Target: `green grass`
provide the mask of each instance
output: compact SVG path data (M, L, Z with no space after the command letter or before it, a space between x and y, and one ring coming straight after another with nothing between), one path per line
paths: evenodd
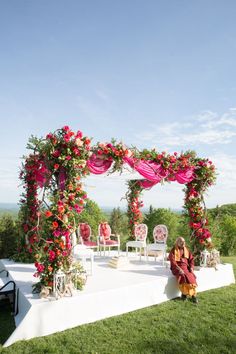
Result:
M199 305L195 305L189 301L185 302L174 300L144 309L82 326L52 335L27 341L18 342L3 350L3 353L68 353L99 354L154 353L170 353L178 354L182 353L201 354L213 353L217 354L236 353L236 284L221 288L199 293ZM234 264L234 270L236 273L236 257L224 257L222 261Z

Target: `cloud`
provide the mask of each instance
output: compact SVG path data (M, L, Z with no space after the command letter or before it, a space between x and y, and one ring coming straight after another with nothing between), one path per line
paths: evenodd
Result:
M154 144L159 146L176 147L189 146L189 148L198 145L225 145L231 143L236 135L236 108L230 108L229 111L221 115L210 111L204 111L197 115L190 117L190 121L188 120L177 122L159 124L149 126L150 131L143 131L142 134L138 133L136 137L140 142L144 142L148 141L150 145Z

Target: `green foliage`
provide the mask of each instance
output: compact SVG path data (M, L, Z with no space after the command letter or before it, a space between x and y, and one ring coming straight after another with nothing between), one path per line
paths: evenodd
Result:
M208 211L209 219L209 227L212 233L213 237L213 243L216 248L220 251L221 255L236 255L236 204L227 204L220 207L218 206Z
M232 204L228 204L220 206L220 207L218 206L215 208L209 210L209 212L213 214L216 218L216 216L221 216L227 214L232 216L236 216L236 203Z
M33 263L34 259L33 254L29 252L25 243L25 239L26 235L22 227L23 220L24 220L25 207L26 206L22 205L18 213L18 217L16 221L16 224L17 232L14 246L14 250L13 254L11 254L10 258L15 261L17 262L28 263Z
M18 232L17 223L14 219L11 214L6 214L0 217L0 258L8 258L14 254L15 253L18 235Z
M221 248L220 248L222 255L230 256L231 255L236 255L236 217L234 216L228 215L224 215L221 219L220 225L221 224L222 235Z
M120 235L121 249L124 250L125 250L125 245L129 237L128 228L128 218L126 214L121 212L120 208L114 208L111 213L110 218L110 224L112 231L114 234L118 234Z
M180 222L180 216L169 209L160 208L156 209L155 209L151 206L149 211L150 212L145 215L144 222L148 227L148 239L150 243L153 242L153 230L155 226L159 224L163 224L167 226L168 230L168 234L169 234L167 242L168 248L172 247L176 239L179 235L178 233L178 229Z

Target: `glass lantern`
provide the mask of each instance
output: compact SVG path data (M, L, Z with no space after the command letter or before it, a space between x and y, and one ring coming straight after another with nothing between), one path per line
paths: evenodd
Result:
M200 266L203 267L207 267L208 261L210 257L210 253L205 249L200 253Z

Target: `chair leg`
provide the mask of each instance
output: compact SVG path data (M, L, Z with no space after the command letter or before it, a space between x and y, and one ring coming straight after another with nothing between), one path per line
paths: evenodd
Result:
M90 257L91 267L91 276L93 273L93 264L94 260L93 255L92 253Z

